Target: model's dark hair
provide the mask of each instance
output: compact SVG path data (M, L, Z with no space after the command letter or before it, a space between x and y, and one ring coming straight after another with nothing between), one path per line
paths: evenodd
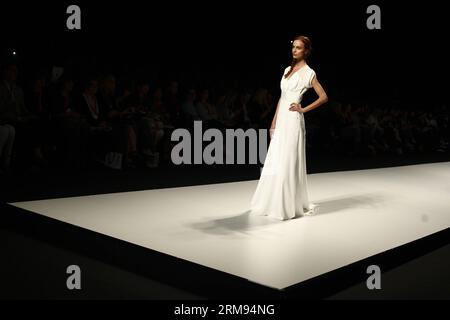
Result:
M311 40L307 36L299 35L292 40L292 43L297 40L299 40L303 42L304 46L304 51L305 49L304 56L305 60L309 58L312 52ZM297 62L297 59L293 58L289 71L286 73L285 78L289 77L289 76L292 72L294 67Z

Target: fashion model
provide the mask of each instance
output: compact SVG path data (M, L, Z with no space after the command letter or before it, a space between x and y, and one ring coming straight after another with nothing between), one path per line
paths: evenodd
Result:
M304 113L311 111L328 101L327 94L319 82L315 71L306 63L306 59L310 56L312 48L310 39L305 36L297 36L292 42L292 53L293 59L291 65L285 69L281 81L281 94L272 123L270 130L270 142L261 175L251 201L251 214L264 215L280 220L285 220L317 213L318 205L310 202L308 194L305 147L306 143L306 137ZM304 108L301 104L303 95L310 88L314 89L318 97L315 101Z

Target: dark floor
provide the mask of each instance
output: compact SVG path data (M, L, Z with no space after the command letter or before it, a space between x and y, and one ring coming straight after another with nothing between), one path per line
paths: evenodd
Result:
M22 234L0 228L0 238L4 259L0 267L0 271L3 277L0 299L142 299L165 300L187 300L206 299L206 297L191 293L160 282L76 253L29 237ZM354 299L450 299L450 245L446 245L402 265L381 274L381 290L368 290L364 281L327 298L335 300ZM81 270L81 290L68 290L66 286L67 275L66 268L70 265L78 265Z

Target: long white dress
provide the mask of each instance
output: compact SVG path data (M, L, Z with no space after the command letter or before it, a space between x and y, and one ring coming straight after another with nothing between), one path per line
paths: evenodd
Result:
M305 92L312 87L312 81L316 72L306 64L286 78L284 76L288 71L290 67L286 67L280 83L281 93L280 103L273 136L270 142L259 181L251 201L251 214L264 215L280 220L285 220L312 214L318 212L318 205L310 202L307 187L306 155L305 154L306 136L304 115L296 111L289 111L290 104L294 102L300 103Z

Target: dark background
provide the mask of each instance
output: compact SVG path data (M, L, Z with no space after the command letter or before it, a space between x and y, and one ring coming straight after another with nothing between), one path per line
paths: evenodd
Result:
M66 25L66 8L71 3L63 1L54 3L40 1L35 3L16 2L2 5L1 15L2 45L5 54L13 48L22 62L33 66L71 63L77 72L83 71L75 66L83 61L83 68L93 67L120 72L131 69L153 77L166 78L184 73L200 83L238 79L253 85L263 84L277 89L282 70L290 63L290 40L297 34L308 35L312 40L314 52L309 63L317 71L319 79L332 98L356 101L395 99L405 104L423 107L430 103L441 103L445 98L445 81L440 81L448 68L448 52L444 36L446 12L440 2L429 2L425 5L406 2L374 2L381 7L381 30L366 29L366 8L373 2L299 2L295 4L281 1L272 4L246 3L241 1L213 2L146 3L141 1L111 2L77 2L81 9L82 30L67 30Z

